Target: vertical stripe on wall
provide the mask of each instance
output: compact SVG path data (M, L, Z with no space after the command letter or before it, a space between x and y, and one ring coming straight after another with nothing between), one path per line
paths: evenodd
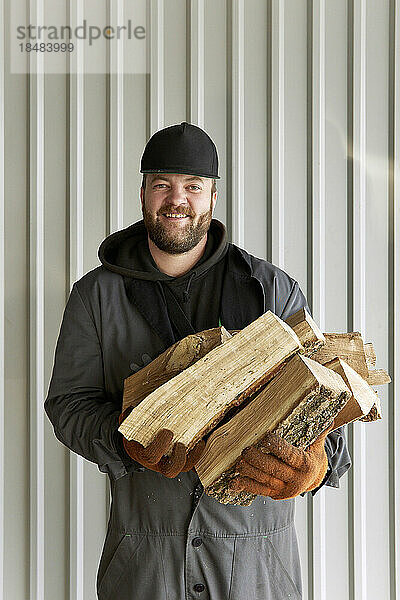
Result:
M164 126L164 7L163 0L150 0L150 47L149 51L150 55L150 130L148 137Z
M78 44L75 52L70 57L72 73L69 77L69 113L68 117L69 129L69 188L68 192L69 206L69 246L68 267L69 275L67 283L68 292L75 281L83 276L83 244L84 172L83 151L84 129L84 57L82 49ZM70 568L70 600L84 600L84 461L82 457L74 453L70 452L70 550L69 562ZM74 0L69 6L69 21L72 28L83 21L83 6L78 0Z
M354 7L353 0L348 0L348 20L347 43L348 54L347 71L347 238L348 242L347 275L348 284L347 293L347 331L353 331L353 285L352 287L354 265L353 264L353 246L352 242L353 228L353 148L354 126L353 120L354 106L354 75L353 71L354 65ZM355 505L353 491L354 483L353 479L354 467L354 462L349 474L349 486L348 509L349 517L348 548L349 564L348 568L349 574L349 585L348 592L349 600L355 600L354 596L355 582L354 548L356 543L355 536L355 532L353 526ZM348 427L348 437L349 449L353 460L352 437L352 426Z
M30 425L30 597L35 600L44 600L44 418L42 400L45 395L44 368L44 196L44 57L42 52L30 54L29 95L29 174L30 246L29 250L30 288L29 313L30 321L30 374L29 379ZM30 4L30 23L42 23L44 15L43 0L32 0Z
M188 15L189 26L187 28L187 37L189 34L188 52L188 57L189 75L187 79L190 83L189 91L188 116L189 122L196 124L201 127L204 127L204 47L205 40L204 33L204 10L205 12L204 0L190 0Z
M326 258L325 253L326 233L325 210L326 197L325 182L325 128L326 124L325 107L325 0L311 0L309 5L311 9L309 24L311 30L309 36L311 51L311 65L309 65L309 77L312 92L308 102L311 112L311 124L309 121L309 138L311 142L311 148L309 152L312 164L309 179L311 183L311 210L312 229L310 233L312 249L312 268L308 270L308 278L311 284L312 312L320 327L324 331L326 330L325 319L325 293L326 277L325 268Z
M115 38L108 43L109 60L108 77L108 146L109 151L108 160L109 167L108 172L109 185L108 190L109 197L108 202L109 208L108 212L109 216L108 234L124 227L123 213L123 177L124 119L123 90L124 45L122 41ZM109 1L109 22L121 27L124 23L124 0Z
M352 245L353 264L352 273L353 277L352 314L351 330L359 331L365 338L365 308L366 304L365 289L365 226L366 176L365 164L366 158L366 0L353 0L353 65L352 90L353 108L352 169L353 191L352 201L353 211L352 220L353 228L351 241ZM353 600L367 600L368 596L366 587L367 575L366 569L367 557L366 530L367 526L366 509L366 428L349 426L351 454L353 459L351 500L352 506L354 550L350 572L353 572L353 582L354 589L350 591Z
M392 387L394 395L392 404L396 412L393 421L393 437L394 441L393 449L396 460L394 467L395 495L394 517L393 522L395 534L395 543L391 550L395 552L395 568L392 572L392 576L395 580L395 589L393 595L396 600L400 600L400 408L398 403L400 392L400 5L399 0L393 0L395 9L395 37L393 54L395 63L394 78L394 100L393 105L395 109L394 120L394 182L393 189L394 211L393 219L395 236L394 253L394 276L395 286L393 299L394 311L391 326L394 332L394 357L392 375L394 383ZM389 437L389 442L393 441Z
M400 373L400 220L400 37L400 6L398 0L391 0L389 15L389 126L388 150L389 198L389 294L388 329L391 333L389 340L389 372L392 378L392 382L389 387L389 409L388 413L389 425L388 439L389 447L389 468L390 520L393 525L389 528L390 552L390 588L391 598L398 600L400 596L400 435L400 409L398 404Z
M272 12L271 19L272 23L271 74L271 92L272 96L271 103L271 170L272 174L271 189L271 211L272 221L271 226L272 252L271 261L284 270L284 204L285 194L284 179L285 175L284 168L285 135L284 122L284 108L285 96L284 92L285 52L284 40L285 22L285 5L278 0L272 0Z
M267 55L266 70L266 145L265 149L266 155L266 220L265 229L266 233L265 248L265 259L272 263L272 125L273 127L272 118L272 2L269 2L266 7L266 51Z
M5 205L4 182L4 103L4 92L5 40L4 21L4 5L3 0L0 0L0 600L4 600L4 517L4 491L5 469L5 458L4 454L5 448L5 426L4 422L5 412L4 406L5 398L5 328L4 326L5 318L5 245L4 241L5 235Z
M232 0L231 14L232 18L231 25L232 29L231 34L232 43L231 56L232 98L231 138L232 142L231 153L232 158L231 167L231 188L232 242L240 246L244 246L244 158L243 154L244 142L244 0Z
M312 249L307 253L312 256L312 265L308 260L308 287L311 291L312 313L322 331L326 331L325 320L325 266L326 262L325 249L326 230L325 215L326 192L325 185L325 128L326 124L325 103L325 0L309 0L308 5L308 119L308 213L311 226L308 245ZM312 571L312 579L308 581L309 599L325 600L326 596L326 524L326 505L325 488L322 488L315 497L308 495L309 533L309 542L311 546L309 567Z
M44 600L44 426L41 400L44 396L43 340L44 336L44 162L44 89L43 56L40 52L30 57L29 100L30 180L29 184L30 196L30 300L29 304L30 324L30 477L30 595L36 600ZM32 0L30 7L30 23L43 22L43 0Z

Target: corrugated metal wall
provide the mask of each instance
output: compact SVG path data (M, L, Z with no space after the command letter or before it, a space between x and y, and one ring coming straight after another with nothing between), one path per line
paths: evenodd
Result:
M222 174L215 216L227 224L232 240L258 256L269 259L297 278L306 292L315 317L324 331L361 331L366 341L374 341L380 367L387 368L395 381L380 393L385 418L376 424L349 426L348 440L355 467L341 479L340 490L328 488L297 501L297 521L303 569L304 597L308 600L400 600L400 428L398 387L400 356L400 3L396 0L145 0L148 73L130 73L123 47L110 44L104 65L116 65L117 74L41 75L41 55L25 58L40 75L10 73L10 46L15 42L10 29L10 0L0 0L0 233L0 377L0 469L0 598L7 600L95 600L95 575L106 528L109 499L108 481L93 465L71 454L56 440L43 409L62 312L72 282L97 264L97 246L107 234L139 219L139 161L146 139L158 128L187 119L204 126L218 145ZM85 3L60 1L50 6L69 23L79 23L85 15ZM99 5L112 22L123 22L138 4L114 0ZM20 6L32 18L40 19L51 3L32 0ZM69 59L77 67L86 59L79 51Z

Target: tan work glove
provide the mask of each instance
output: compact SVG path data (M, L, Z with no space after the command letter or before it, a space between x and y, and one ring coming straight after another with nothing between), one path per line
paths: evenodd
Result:
M288 499L296 497L301 493L311 491L320 485L328 469L328 461L324 446L326 437L333 429L334 422L327 429L323 431L313 443L305 450L294 446L275 433L268 432L261 442L261 449L254 446L244 449L235 468L241 475L234 480L231 486L234 491L245 491L251 493L270 497L274 499Z
M164 455L170 445L173 436L173 432L167 429L162 429L156 435L150 444L146 447L134 440L130 441L123 437L123 446L128 455L137 462L151 470L159 472L167 477L172 478L176 477L179 473L189 471L196 464L203 452L205 447L205 440L200 440L187 456L185 445L179 442L175 443L172 452L171 456ZM119 416L119 425L127 417L130 411L129 409Z

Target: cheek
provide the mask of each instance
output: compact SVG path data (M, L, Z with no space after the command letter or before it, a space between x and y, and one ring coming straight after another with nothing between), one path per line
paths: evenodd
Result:
M207 195L202 198L198 198L196 202L190 203L193 210L198 214L203 214L208 212L211 208L211 199L210 195Z
M150 194L146 194L144 198L145 206L146 210L151 213L156 213L161 206L162 203L160 199Z

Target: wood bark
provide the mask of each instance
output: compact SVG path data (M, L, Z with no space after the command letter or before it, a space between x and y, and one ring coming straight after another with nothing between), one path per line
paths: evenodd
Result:
M368 414L360 418L359 421L366 422L371 422L382 419L381 403L380 402L379 398L377 397L373 406Z

